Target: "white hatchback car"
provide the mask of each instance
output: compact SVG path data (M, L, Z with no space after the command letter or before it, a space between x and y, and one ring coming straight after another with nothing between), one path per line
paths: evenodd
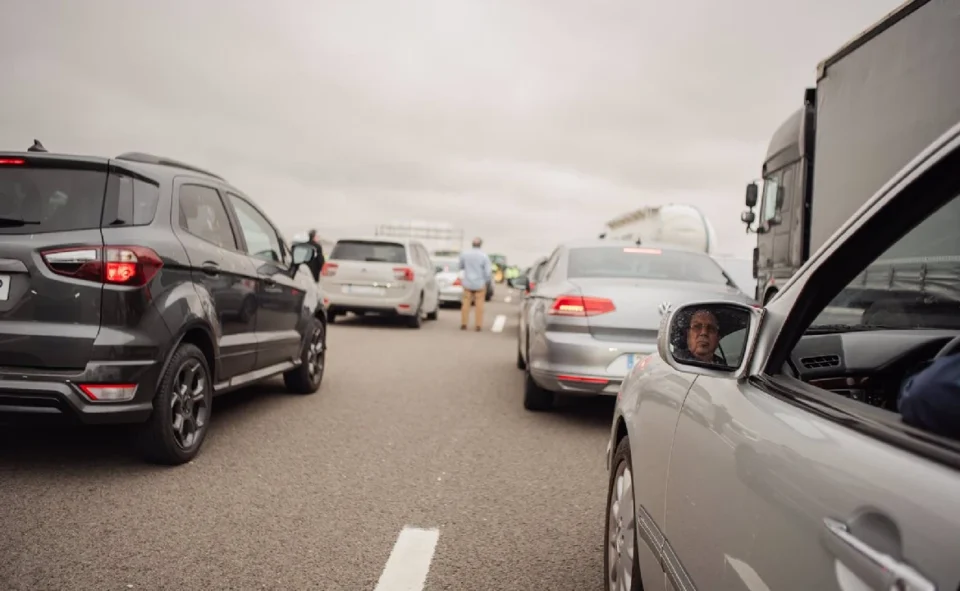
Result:
M329 323L334 323L337 316L350 312L360 315L371 313L386 316L403 316L411 328L419 328L422 320L436 320L439 307L439 290L435 276L435 268L424 245L414 240L373 237L369 238L346 238L337 241L322 269L320 281Z

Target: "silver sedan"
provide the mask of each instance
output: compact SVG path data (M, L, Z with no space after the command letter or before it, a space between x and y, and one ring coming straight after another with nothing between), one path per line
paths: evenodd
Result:
M658 327L667 302L679 303L689 299L726 299L744 303L752 301L738 289L717 263L706 254L652 245L639 246L631 242L591 240L561 244L544 264L541 280L530 293L529 323L519 347L518 365L525 370L524 405L528 410L546 410L551 408L556 394L593 395L616 395L622 381L640 359L656 350Z

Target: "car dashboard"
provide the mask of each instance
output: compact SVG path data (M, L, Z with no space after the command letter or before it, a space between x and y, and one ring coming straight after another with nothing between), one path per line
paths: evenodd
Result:
M828 391L880 408L896 412L899 393L904 381L927 366L939 350L960 332L951 330L917 330L874 330L840 333L804 335L791 353L789 363L798 379Z

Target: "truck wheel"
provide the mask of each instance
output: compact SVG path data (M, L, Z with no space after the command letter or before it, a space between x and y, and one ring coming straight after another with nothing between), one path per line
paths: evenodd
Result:
M155 463L169 465L179 465L189 462L197 455L206 435L212 408L212 385L207 361L199 348L190 343L180 344L173 355L163 375L153 401L153 410L148 421L140 427L139 442L146 460Z

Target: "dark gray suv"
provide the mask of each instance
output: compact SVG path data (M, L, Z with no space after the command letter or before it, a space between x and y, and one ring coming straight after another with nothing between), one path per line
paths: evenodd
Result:
M308 263L319 254L311 244L296 244L290 249L267 217L241 192L219 176L176 161L134 152L111 159L32 152L0 153L0 419L65 416L87 424L136 422L146 458L159 463L182 464L196 456L206 433L214 396L281 373L289 390L309 395L319 388L323 375L326 346L326 317Z

